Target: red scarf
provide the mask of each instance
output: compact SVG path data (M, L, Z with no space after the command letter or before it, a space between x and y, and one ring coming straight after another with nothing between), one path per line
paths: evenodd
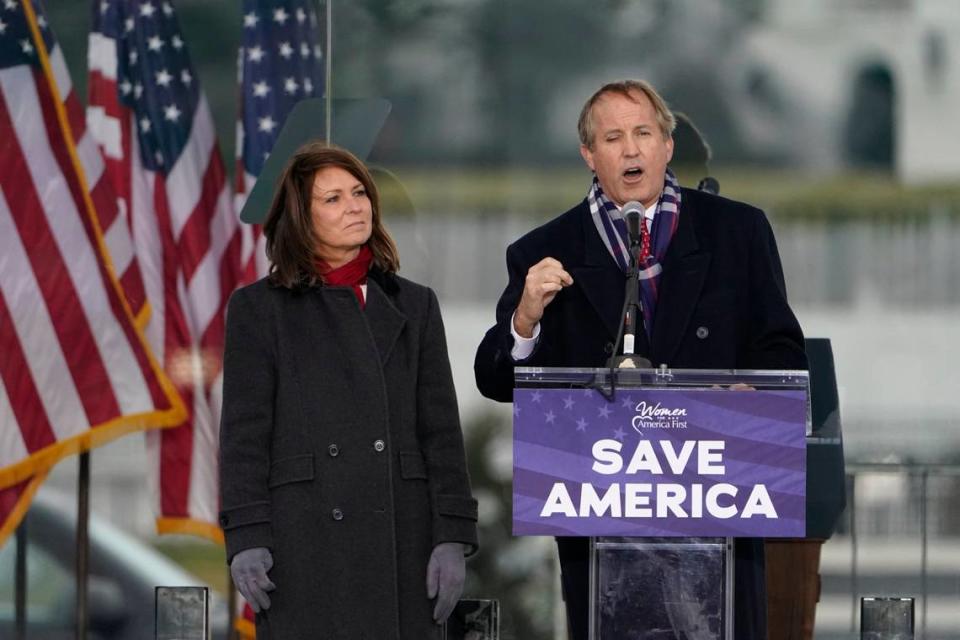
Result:
M333 268L325 261L317 259L316 263L321 279L326 285L339 286L351 286L360 304L361 308L365 308L365 301L361 285L366 284L368 272L373 259L373 254L368 245L363 245L355 258L340 267Z

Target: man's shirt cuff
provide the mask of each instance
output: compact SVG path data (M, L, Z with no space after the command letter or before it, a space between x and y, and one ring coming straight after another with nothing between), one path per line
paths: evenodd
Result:
M515 361L519 361L527 359L532 354L540 336L540 326L539 322L534 326L533 330L532 337L526 338L519 335L514 328L514 323L515 313L511 316L510 323L510 331L514 340L514 344L511 350L511 358Z

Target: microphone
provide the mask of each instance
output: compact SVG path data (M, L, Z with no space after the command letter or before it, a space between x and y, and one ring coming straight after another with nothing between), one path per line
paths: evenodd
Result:
M641 242L641 236L640 225L644 217L645 210L642 204L637 201L630 201L625 203L621 211L626 221L628 230L629 239L631 247L638 246Z
M720 188L719 181L712 177L708 176L700 180L697 186L698 190L717 195L719 194Z

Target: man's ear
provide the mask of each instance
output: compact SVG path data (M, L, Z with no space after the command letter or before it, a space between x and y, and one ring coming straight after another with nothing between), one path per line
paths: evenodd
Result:
M667 152L667 164L669 164L672 160L674 149L674 141L672 135L667 138L666 142Z
M585 162L591 171L595 171L592 151L585 145L580 144L580 153ZM672 152L672 144L671 146L671 154Z

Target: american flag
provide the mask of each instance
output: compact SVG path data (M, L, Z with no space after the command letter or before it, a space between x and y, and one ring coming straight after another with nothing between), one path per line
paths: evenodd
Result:
M250 193L289 113L295 104L302 99L323 96L324 88L323 55L319 37L319 23L313 0L244 0L242 45L239 50L238 69L241 93L237 132L237 151L238 159L236 177L237 211L241 210L246 195ZM251 279L265 275L267 270L263 237L258 224L254 228L255 248L251 247L252 255L244 254L247 273Z
M222 541L218 524L217 460L220 380L226 301L241 279L241 256L244 232L235 214L209 108L193 69L171 0L95 0L89 44L89 121L107 160L107 171L131 223L136 257L142 271L152 315L146 330L148 340L185 401L191 415L181 427L148 436L147 445L159 532L191 533Z
M0 544L18 524L34 492L52 465L63 457L90 448L137 429L178 424L186 414L171 384L153 359L133 316L143 309L143 289L136 266L129 264L132 254L126 220L118 214L100 152L84 124L82 108L74 92L64 58L38 3L3 0L0 6Z

